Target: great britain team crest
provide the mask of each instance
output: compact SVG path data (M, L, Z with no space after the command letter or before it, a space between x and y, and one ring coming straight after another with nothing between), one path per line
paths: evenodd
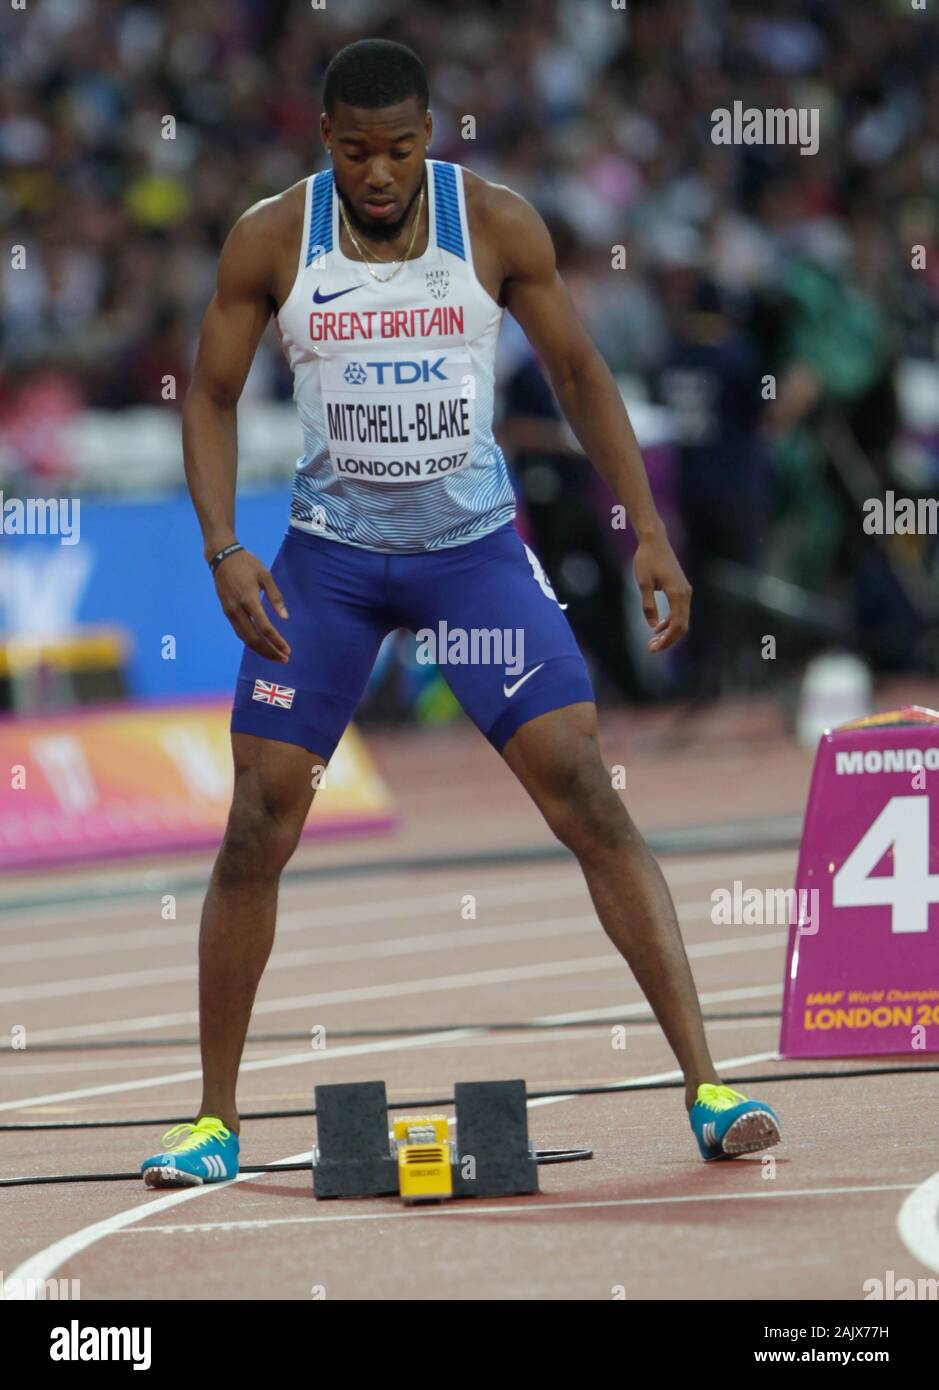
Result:
M449 292L450 282L450 274L448 270L442 269L436 269L425 272L425 279L426 287L431 296L438 300L443 300Z

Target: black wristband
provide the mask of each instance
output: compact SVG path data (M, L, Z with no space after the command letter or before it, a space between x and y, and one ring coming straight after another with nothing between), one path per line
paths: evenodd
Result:
M210 570L214 573L222 562L230 555L245 548L239 543L235 542L221 550L213 557L209 561Z

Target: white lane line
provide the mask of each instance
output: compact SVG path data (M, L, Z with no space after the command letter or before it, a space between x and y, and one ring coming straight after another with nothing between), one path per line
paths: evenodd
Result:
M459 909L460 895L454 889L426 892L391 898L386 884L365 901L340 903L323 908L312 904L302 910L303 920L310 926L322 915L324 926L331 919L342 925L357 921L383 920L385 916L416 914L438 910ZM9 925L14 929L25 924L31 928L64 925L73 920L124 918L147 905L147 897L137 892L129 892L120 902L64 903L55 908L19 908L0 913L0 929ZM548 899L568 886L586 894L584 881L573 859L570 865L547 866L537 882L518 881L518 870L509 882L488 884L482 891L489 903ZM281 879L281 901L287 906L293 899L314 892L314 884L291 883L288 875ZM197 908L209 884L207 872L204 882L173 894L177 900L198 894ZM153 888L154 920L159 923L162 898L168 894L165 885ZM397 869L393 875L412 883L413 875ZM345 886L341 880L335 880L336 891L342 893ZM299 908L293 915L299 920L302 912ZM392 875L375 876L378 882ZM512 872L511 866L503 866L503 872ZM328 891L329 882L321 886Z
M629 1013L644 1011L652 1013L647 1003L642 1001L637 1004L608 1006L600 1008L543 1016L538 1021L544 1024L602 1021L608 1019L617 1020ZM737 1002L745 999L777 997L783 992L781 983L759 986L750 986L700 993L698 997L700 1005Z
M393 897L379 886L373 896L359 903L337 904L321 909L312 906L285 912L278 930L298 930L331 925L344 925L458 909L460 896L452 890ZM702 855L682 862L672 860L662 866L669 886L707 882L718 882L726 873L740 879L751 862L751 877L770 878L778 870L795 866L795 851L712 860ZM131 894L119 903L64 904L54 909L20 908L0 914L0 935L45 926L67 925L69 921L125 918L147 902L137 894ZM586 887L575 861L566 866L545 867L537 882L512 881L490 884L477 890L477 898L484 904L550 900L568 891L586 897ZM311 888L289 883L289 877L282 880L281 897L285 904ZM154 925L171 936L176 929L166 927L156 907L165 895L165 887L154 888ZM493 869L471 867L467 873L518 872L509 866L497 866ZM208 880L204 885L176 892L177 899L198 893L200 903ZM83 939L67 934L61 938L49 938L44 945L60 942L67 950L71 941ZM148 929L146 944L152 945L152 929ZM396 876L412 877L401 870L395 870ZM134 933L131 938L136 943L142 934Z
M115 902L64 903L55 908L5 908L0 915L0 936L13 936L25 929L25 933L32 938L34 932L46 927L67 927L72 923L91 921L103 923L113 918L119 924L125 921L132 906L128 899ZM70 933L60 938L50 938L50 942L67 944L71 937ZM154 897L158 904L163 895L155 890ZM159 923L159 911L155 914L155 921ZM138 903L147 901L137 897ZM205 889L203 885L199 890L204 894ZM177 902L183 894L177 894Z
M355 941L333 946L308 948L292 951L275 950L266 968L265 974L306 965L356 963L362 960L392 958L432 951L438 953L482 946L574 935L597 934L599 924L595 913L571 917L541 917L535 922L479 925L366 941ZM54 981L46 979L38 983L0 989L0 1003L66 997L78 994L97 994L153 985L184 982L197 978L198 966L194 960L183 964ZM159 935L161 950L165 943ZM150 932L151 951L154 938Z
M9 1285L20 1290L32 1288L34 1299L45 1282L62 1263L88 1248L103 1237L125 1228L146 1217L186 1199L192 1199L213 1190L214 1184L179 1192L150 1204L138 1203L131 1208L82 1229L27 1258L10 1276ZM346 1050L362 1053L388 1051L393 1049L382 1044L369 1044L360 1048ZM307 1158L307 1151L278 1161L279 1163L300 1162ZM716 1068L721 1071L734 1064L733 1060L715 1062ZM239 1174L234 1182L263 1177L256 1174ZM419 1041L423 1043L437 1043L438 1035L431 1035ZM634 1081L647 1081L655 1078L646 1076L630 1078ZM0 1298L6 1296L0 1288Z
M564 1044L571 1042L597 1042L597 1024L586 1024L580 1029L540 1029L534 1033L506 1030L499 1033L481 1033L478 1037L462 1038L460 1048L484 1048L510 1047L515 1049L553 1042ZM107 1072L108 1068L113 1069L143 1070L149 1063L146 1058L133 1058L129 1061L46 1063L42 1066L29 1066L17 1069L17 1075L42 1076L53 1072L60 1076L65 1073ZM769 1019L723 1019L707 1024L708 1037L712 1033L738 1033L743 1029L771 1029L777 1034L779 1030L779 1018L774 1016ZM627 1038L641 1038L649 1036L649 1029L633 1029L626 1027L625 1033ZM164 1057L159 1062L178 1062L179 1058Z
M153 952L154 930L158 930L161 952L175 945L195 950L198 934L197 921L174 927L162 921L138 931L48 939L0 948L0 965L43 964L43 981L48 982L50 956L56 962L98 955L114 956L145 949ZM373 924L374 916L349 916L348 921L325 915L319 920L304 911L281 913L277 921L277 942L271 965L287 959L286 954L278 952L278 945L286 935L302 932L306 935L353 926ZM341 946L317 948L322 955L311 954L311 959L353 959L363 949L384 947L389 941L418 942L423 938L415 935L402 938L379 938L364 941L361 946ZM447 903L424 909L398 910L398 904L391 905L378 919L385 926L400 916L410 919L457 912L451 894ZM697 902L675 902L679 922L707 921L713 908L711 900ZM537 901L544 897L556 903L566 895L558 884L548 892L522 895L508 894L503 905ZM585 924L598 925L596 912L568 919L541 919ZM453 940L458 934L451 929L445 935L428 933L423 937L431 946L437 941ZM119 976L110 975L87 981L89 988L119 988L106 982ZM511 929L513 923L466 929L466 934ZM531 934L537 923L515 923L517 928ZM586 898L585 886L580 883L574 896ZM480 906L487 909L496 903L487 901ZM139 972L139 979L147 979L147 972Z
M332 946L307 948L290 952L276 949L266 967L266 974L308 965L357 963L362 960L392 958L432 951L439 953L486 945L496 945L574 935L592 935L598 933L599 923L595 912L573 917L541 917L538 921L518 924L508 923L460 928ZM171 983L182 983L198 978L198 965L194 960L181 964L54 981L46 977L39 983L14 985L0 990L0 1003L19 1003L88 994L92 995ZM710 902L690 905L680 916L681 920L700 920L707 917L711 906ZM726 954L725 942L699 943L693 948L698 955ZM780 936L767 935L767 939L778 943ZM160 935L161 948L166 944ZM154 935L150 932L151 949Z
M448 1042L478 1035L479 1030L465 1029L449 1029L431 1034L337 1047L317 1051L311 1047L299 1052L245 1062L240 1069L241 1074L304 1064L309 1065L339 1058L400 1050L431 1045L442 1045ZM201 1066L188 1070L154 1077L82 1088L77 1090L63 1091L0 1104L0 1111L5 1111L51 1104L78 1099L117 1094L198 1080L202 1075Z
M586 1024L580 1029L539 1029L535 1031L508 1030L497 1033L481 1030L478 1036L460 1039L460 1049L479 1047L484 1048L510 1047L515 1049L553 1042L566 1045L570 1042L597 1042L597 1024ZM43 1076L50 1072L57 1073L105 1072L109 1068L144 1069L149 1063L146 1058L132 1058L131 1061L76 1062L66 1063L47 1062L42 1066L30 1066L17 1070L17 1074L27 1073ZM771 1029L776 1033L779 1029L779 1018L774 1016L769 1019L722 1019L706 1025L708 1033L735 1033L741 1029ZM649 1030L627 1027L625 1033L628 1038L649 1038ZM172 1056L165 1056L160 1062L180 1061Z
M900 1237L907 1249L920 1263L939 1273L939 1171L918 1186L903 1203L897 1218L897 1228Z
M769 1060L775 1060L779 1057L776 1051L764 1051L726 1059L714 1065L719 1073L738 1067ZM572 1090L552 1096L533 1099L528 1102L528 1109L539 1108L578 1098ZM679 1080L684 1076L680 1069L670 1069L670 1070L648 1075L642 1078L643 1083L656 1083Z
M493 984L577 973L607 972L612 962L620 960L611 945L608 954L576 960L506 968L496 971L452 975L424 980L395 982L379 986L370 986L282 998L256 1003L253 1013L254 1018L302 1009L426 993L441 990L472 987L478 984ZM162 1014L72 1025L52 1029L30 1030L29 1035L34 1043L72 1040L87 1037L96 1039L198 1022L198 1013L194 1009ZM774 950L786 945L787 933L774 931L756 936L726 938L687 947L687 955L692 959L736 954L746 951ZM600 934L599 924L592 918L594 932Z
M543 1200L532 1199L523 1203L518 1199L491 1208L474 1202L456 1205L443 1204L434 1208L397 1210L248 1220L147 1226L125 1233L135 1235L197 1233L216 1231L252 1230L299 1224L321 1224L378 1220L434 1219L456 1214L479 1216L492 1214L520 1216L570 1210L615 1208L731 1201L753 1201L808 1197L862 1194L908 1190L911 1184L900 1183L800 1189L769 1190L770 1185L759 1191L615 1199L600 1199L557 1203L541 1193Z
M37 1301L38 1294L53 1271L104 1237L117 1233L154 1212L164 1211L228 1184L211 1184L173 1192L149 1202L141 1202L65 1237L26 1259L0 1287L0 1301ZM277 1161L282 1164L302 1161L310 1156L306 1151ZM252 1174L241 1174L231 1181L237 1183L256 1176Z
M265 969L265 976L280 970L293 970L300 966L355 963L370 959L385 959L430 952L438 954L481 945L494 945L570 935L597 933L598 923L595 914L570 918L549 918L527 924L466 928L336 946L274 952ZM96 994L170 983L181 983L198 978L198 963L178 965L0 989L0 1003L47 999L86 994Z
M427 994L448 990L582 973L598 973L610 970L611 955L606 955L479 972L449 975L286 997L256 1003L251 1016L256 1019L281 1013L334 1005ZM83 1037L98 1038L152 1030L173 1025L198 1023L198 1013L195 1009L177 1012L69 1026L63 1028L30 1031L28 1035L35 1043L77 1039Z
M41 963L47 967L51 953L58 960L152 949L154 928L158 929L162 950L172 945L194 945L198 929L198 918L175 926L161 918L154 903L154 925L130 932L121 931L119 921L113 931L76 936L72 930L63 936L36 940L32 924L28 924L28 941L0 947L0 964ZM378 922L384 925L400 918L409 920L447 913L456 914L461 904L457 893L438 891L393 899L287 910L285 902L277 922L278 941L288 934L317 932ZM516 905L574 897L590 903L582 875L569 873L529 883L515 881L487 886L477 892L477 909L483 912L495 905ZM713 905L710 899L699 903L676 902L680 921L698 920L711 914ZM123 907L109 915L120 917L127 916Z
M575 1023L600 1024L608 1020L620 1021L639 1016L652 1017L647 1001L641 1001L560 1015L536 1017L530 1021L542 1026L537 1031L519 1030L483 1034L479 1041L484 1044L496 1045L505 1037L515 1046L541 1040L561 1041L565 1038L594 1037L594 1033L574 1031L568 1026L556 1033L550 1025ZM25 1066L17 1063L17 1075L90 1071L112 1068L145 1068L161 1063L180 1060L180 1053L159 1057L151 1055L129 1057L117 1049L109 1058L65 1064L58 1055L49 1057L49 1062ZM714 1004L781 997L782 985L774 984L700 993L698 997L702 1007ZM778 1015L766 1018L709 1021L707 1025L708 1032L755 1026L779 1027ZM627 1029L629 1035L640 1036L640 1029Z
M390 898L379 895L364 902L305 907L288 909L286 895L282 895L277 924L278 936L300 931L309 932L406 919L449 913L458 920L462 898L454 889ZM152 949L154 928L158 930L160 943L184 944L193 941L198 930L198 914L186 925L173 926L163 920L159 911L161 900L156 897L153 908L153 925L130 934L118 931L76 937L72 931L60 938L47 938L37 944L13 945L0 948L0 963L47 958L50 947L56 946L56 955L70 956L140 948ZM477 909L485 911L490 906L554 901L565 896L578 896L589 902L586 886L582 877L569 874L528 883L518 882L491 885L477 892Z
M142 1070L159 1065L167 1066L173 1064L179 1066L189 1055L196 1061L199 1056L198 1048L190 1046L165 1055L144 1055L128 1056L116 1049L104 1057L75 1062L62 1061L61 1054L48 1054L48 1061L26 1065L17 1062L16 1073L18 1077L33 1075L42 1075L52 1072L58 1075L104 1072L110 1069Z

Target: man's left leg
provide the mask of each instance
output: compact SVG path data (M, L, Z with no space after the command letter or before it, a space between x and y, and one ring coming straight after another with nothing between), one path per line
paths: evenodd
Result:
M557 837L577 855L603 926L632 969L683 1069L690 1119L702 1155L707 1161L765 1148L779 1140L779 1123L768 1107L720 1084L707 1048L697 996L668 888L603 768L596 739L596 713L589 676L570 627L538 560L509 525L479 540L442 552L403 557L392 568L399 621L424 639L441 631L463 639L464 656L458 661L447 646L442 671L461 705L529 791Z
M645 844L613 786L598 751L596 706L581 702L546 713L521 726L503 748L504 759L537 804L552 832L578 859L603 928L630 967L650 1005L685 1075L687 1107L690 1111L702 1083L721 1084L706 1043L699 1002L671 897L659 866Z

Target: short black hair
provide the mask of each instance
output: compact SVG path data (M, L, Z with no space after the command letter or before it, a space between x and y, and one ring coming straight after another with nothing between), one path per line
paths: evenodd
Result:
M324 79L323 99L326 112L332 117L337 101L359 108L379 108L398 104L414 96L423 112L428 109L429 95L427 77L422 61L411 49L399 43L382 39L366 39L347 45L336 54L327 67Z

